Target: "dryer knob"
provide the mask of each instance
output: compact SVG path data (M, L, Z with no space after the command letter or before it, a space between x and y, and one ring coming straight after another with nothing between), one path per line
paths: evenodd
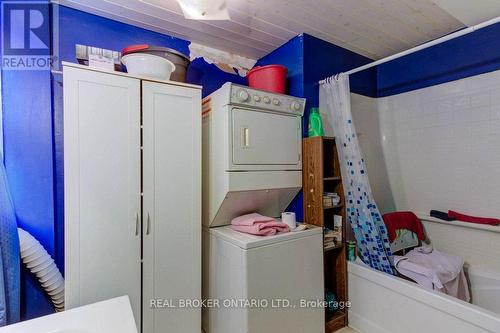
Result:
M301 104L298 102L294 101L293 103L292 101L291 108L294 111L300 111L301 107Z
M237 97L239 101L244 102L248 100L250 96L249 97L249 93L245 90L244 91L243 89L238 92Z

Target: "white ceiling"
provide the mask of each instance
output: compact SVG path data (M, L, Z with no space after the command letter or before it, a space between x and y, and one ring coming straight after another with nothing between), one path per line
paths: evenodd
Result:
M475 25L485 21L494 17L500 15L500 0L433 0L436 4L454 16L468 26Z
M231 21L195 21L185 19L176 0L59 0L61 4L163 33L252 58L260 58L300 33L307 33L358 53L373 59L378 59L407 49L465 27L464 22L468 25L500 15L500 0L288 0L227 0Z

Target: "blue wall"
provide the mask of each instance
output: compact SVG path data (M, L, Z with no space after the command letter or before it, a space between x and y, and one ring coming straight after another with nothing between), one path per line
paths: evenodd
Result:
M434 46L378 66L378 96L388 96L443 83L500 69L500 24L496 24Z
M120 51L128 45L149 43L173 48L184 53L188 53L188 41L163 35L97 16L89 14L63 6L58 6L59 30L58 36L59 57L61 61L76 62L75 44L87 45ZM56 254L58 266L64 271L64 204L63 141L63 117L62 76L54 75L52 83L53 94L54 144L55 209L55 226Z
M42 242L49 253L54 254L53 225L53 214L52 209L46 209L53 206L53 188L52 133L52 116L50 110L51 101L50 74L46 71L3 71L3 119L5 164L9 177L9 181L20 227L25 228Z
M54 255L55 244L53 186L53 155L51 98L50 75L49 71L2 71L4 153L6 170L16 211L19 226L34 235L44 246L50 254ZM52 309L48 299L37 285L34 278L27 270L22 269L22 289L21 318L26 319L45 314Z
M288 71L287 76L287 94L298 97L304 97L304 35L300 35L295 37L266 56L258 60L256 65L261 66L272 64L280 64L286 67ZM298 221L303 221L303 195L301 190L299 193L287 209L287 211L291 211L296 213L296 217ZM303 127L305 123L303 117Z
M64 201L62 93L62 76L52 74L48 71L2 71L3 121L5 163L15 205L19 224L35 236L55 259L59 269L64 270ZM164 35L65 7L53 5L53 9L58 9L59 31L52 31L53 45L59 48L59 58L63 61L75 62L75 44L82 44L117 50L129 45L147 43L172 48L189 55L189 41ZM29 319L50 313L54 310L49 300L45 295L32 275L28 271L23 271L22 292L22 319ZM226 73L198 58L193 63L188 73L189 82L204 85L203 95L206 95L228 81L245 84L247 79Z
M303 137L307 136L309 109L318 105L319 89L318 81L330 75L348 70L368 63L372 60L307 34L301 34L286 43L268 55L258 60L257 65L280 64L288 67L287 93L294 96L307 98L306 111L303 118ZM371 96L376 96L376 68L353 76L351 80L351 91ZM303 221L303 194L301 191L291 204L287 210L295 212L299 221Z
M18 225L39 239L51 255L55 254L54 204L53 149L50 72L46 70L2 70L2 76L4 161L17 217ZM21 272L21 319L27 319L45 314L52 309L49 300L37 284L36 280L24 267ZM46 36L51 36L48 25L41 33ZM50 40L44 41L50 44Z
M56 260L59 267L63 267L63 148L62 107L62 84L60 75L52 77L48 71L11 72L2 71L4 146L5 162L20 225L36 236ZM474 33L390 62L371 70L351 76L351 91L370 96L386 96L500 69L500 24L479 30ZM307 109L318 104L318 79L362 65L372 60L303 33L258 61L259 65L278 63L286 66L289 72L287 85L289 94L307 98ZM60 30L58 43L61 60L75 62L75 43L119 50L130 44L147 43L173 48L187 54L189 41L175 38L64 7L59 5ZM188 81L204 85L203 95L207 95L227 81L245 84L244 78L222 72L215 66L197 58L188 71ZM25 274L23 285L23 318L32 318L52 311L50 304L29 274ZM302 197L300 193L290 208L302 219ZM308 115L306 111L303 128L306 135Z
M298 97L304 97L304 35L302 34L293 38L275 50L257 61L257 66L263 66L273 64L280 64L287 67L287 83L286 88L287 94Z
M301 34L286 43L274 51L262 58L258 60L257 65L278 64L285 65L288 69L287 88L287 93L294 96L307 98L307 105L303 125L303 136L307 137L308 114L311 107L318 106L319 86L318 81L333 74L346 71L374 61L370 59L320 39L307 34ZM373 97L377 97L377 70L374 68L352 76L350 81L351 87L351 91L361 94Z
M304 34L304 75L305 95L308 99L308 107L319 107L319 80L337 73L341 73L366 64L372 62L373 60L320 39L306 34ZM351 91L360 94L375 97L377 93L377 82L376 69L361 72L350 77L350 83Z
M244 85L247 85L247 81L246 77L241 77L238 75L230 74L219 69L216 65L207 63L204 59L198 58L192 61L187 74L187 82L204 86L201 94L205 97L222 86L226 82L231 82Z
M132 44L148 44L163 46L175 49L185 54L189 54L188 41L168 36L142 29L133 26L86 13L63 6L58 6L59 29L58 40L60 61L76 62L75 44L87 45L120 51L125 47ZM53 90L54 148L55 208L55 232L57 264L64 271L64 210L63 135L63 119L62 76L54 75L52 85Z
M59 6L60 35L59 35L60 57L62 61L76 62L75 44L87 45L120 51L127 46L135 44L148 44L172 48L184 54L189 56L189 41L154 32L116 21L83 12L63 6ZM219 88L224 83L229 81L246 85L246 78L224 72L214 65L206 62L202 59L198 58L191 63L187 75L187 82L203 85L203 92L204 96Z
M187 55L189 54L189 41L161 34L119 22L83 12L63 6L59 6L59 24L60 28L59 41L59 54L61 61L76 62L75 45L80 44L121 51L124 47L134 44L149 44L159 46L169 47ZM55 75L53 84L54 98L54 135L56 198L55 202L56 228L57 249L58 257L63 257L63 231L64 217L63 206L64 202L63 183L63 130L62 115L63 111L62 96L62 77ZM191 65L187 74L187 82L204 85L203 95L206 95L220 87L224 83L228 81L245 84L247 79L223 72L214 65L206 63L203 59L195 59ZM63 261L57 263L62 267Z

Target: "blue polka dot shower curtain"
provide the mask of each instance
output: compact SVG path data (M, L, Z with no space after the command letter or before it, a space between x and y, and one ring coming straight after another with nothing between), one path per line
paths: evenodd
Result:
M374 200L356 132L352 118L350 96L349 75L339 74L326 80L321 87L321 100L325 101L322 106L327 108L327 113L331 121L340 162L346 202L347 219L352 227L357 242L358 252L363 262L376 269L390 274L394 274L392 267L392 255L388 238L388 234L380 213Z

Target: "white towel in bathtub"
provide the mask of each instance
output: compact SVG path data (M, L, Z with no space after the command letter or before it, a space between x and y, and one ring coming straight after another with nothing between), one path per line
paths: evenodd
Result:
M470 302L470 295L466 278L463 269L463 259L459 257L443 253L436 250L428 251L428 249L422 250L416 248L404 256L394 256L394 262L398 272L414 281L425 288L439 291L458 298L467 302Z

